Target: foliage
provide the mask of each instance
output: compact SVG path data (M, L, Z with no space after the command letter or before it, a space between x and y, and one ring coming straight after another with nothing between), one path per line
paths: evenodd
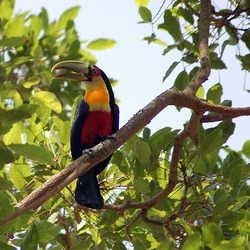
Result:
M249 237L250 231L250 193L249 189L250 157L250 141L246 141L240 152L236 152L225 146L227 139L234 133L235 124L230 120L226 120L206 129L202 124L199 129L199 148L190 138L185 141L182 149L178 167L178 184L170 195L146 211L142 209L128 209L121 211L107 209L98 211L84 210L76 206L73 197L74 183L68 186L36 210L25 214L9 222L0 228L0 245L1 249L62 249L177 249L250 249ZM72 160L69 151L69 134L71 121L77 104L83 95L80 83L59 81L51 81L50 69L56 62L69 59L87 61L94 64L96 60L90 51L114 47L115 41L102 38L88 42L80 40L74 22L80 7L73 7L62 14L59 20L50 23L46 9L42 9L39 15L33 15L28 12L13 14L14 0L2 0L0 11L1 24L0 57L0 73L1 77L0 94L0 201L0 221L19 211L16 204L53 175L70 164ZM117 151L113 154L112 163L99 177L100 185L107 203L118 205L133 202L143 202L155 196L165 188L168 181L174 141L179 131L166 127L152 134L147 127L139 134L135 135ZM139 13L143 23L150 23L154 26L159 22L158 28L172 36L174 43L169 45L157 38L155 33L145 38L150 43L155 42L164 46L164 56L176 49L182 52L182 57L167 69L164 80L172 73L180 62L194 66L188 73L185 68L179 74L174 84L178 89L183 90L196 72L199 55L198 43L199 29L199 1L181 1L175 0L167 9L160 11L154 18L147 6L149 1L136 1L139 5ZM210 55L212 69L227 69L222 57L227 46L245 45L249 49L250 45L249 32L249 23L246 18L249 14L248 6L229 7L215 12L212 8ZM230 101L222 101L223 86L218 82L207 91L206 96L208 102L230 106ZM238 53L237 57L245 70L250 70L249 54L243 55ZM159 19L162 13L164 18Z

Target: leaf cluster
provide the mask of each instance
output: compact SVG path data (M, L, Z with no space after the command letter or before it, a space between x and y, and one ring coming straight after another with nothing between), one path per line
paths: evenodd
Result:
M188 75L193 75L199 60L199 43L200 7L200 1L173 1L167 7L164 0L157 13L153 14L147 6L148 2L139 6L139 14L142 20L140 23L147 23L151 25L153 31L150 35L142 38L149 43L155 43L164 47L162 56L169 56L170 52L176 51L180 52L180 60L172 62L165 74L163 78L163 82L168 78L177 67L182 65L183 70L178 73L174 84L178 89L183 90L187 85L189 81ZM235 47L235 55L244 70L250 72L250 65L249 61L250 57L248 51L250 47L249 16L249 4L246 0L244 4L235 5L228 3L225 9L211 5L210 16L211 21L210 34L210 42L209 47L211 68L217 70L227 69L225 58L224 56L228 46ZM192 70L189 69L192 64ZM164 39L160 39L163 35ZM168 36L166 37L166 32Z

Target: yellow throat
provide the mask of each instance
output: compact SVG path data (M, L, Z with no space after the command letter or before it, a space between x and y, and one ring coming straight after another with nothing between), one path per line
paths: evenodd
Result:
M108 112L110 111L109 100L109 94L105 83L101 77L94 77L91 82L84 81L83 84L83 86L86 91L84 98L85 101L89 106L90 111L104 111Z

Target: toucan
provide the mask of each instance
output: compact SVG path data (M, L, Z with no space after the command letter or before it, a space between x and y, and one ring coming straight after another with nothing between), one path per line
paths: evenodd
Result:
M71 128L70 141L72 159L75 160L81 156L82 156L84 150L86 150L98 144L117 131L119 126L119 108L115 101L114 94L109 80L105 73L101 69L94 65L90 65L84 62L71 60L69 61L63 61L56 64L52 67L52 71L57 70L62 70L66 72L61 72L53 78L55 79L63 79L77 81L81 81L85 90L85 93L83 99L76 110ZM103 198L101 194L97 179L97 175L101 173L109 163L111 156L110 156L98 164L93 168L79 177L77 181L75 193L75 199L78 204L91 208L98 209L103 208L104 202Z

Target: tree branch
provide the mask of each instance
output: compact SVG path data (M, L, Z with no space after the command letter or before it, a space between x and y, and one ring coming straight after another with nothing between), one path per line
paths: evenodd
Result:
M200 68L184 91L184 93L189 94L195 94L199 88L208 78L211 72L210 59L209 54L208 43L209 33L210 21L210 17L211 1L209 0L201 0L200 8L200 12L199 43L199 54L201 67Z

